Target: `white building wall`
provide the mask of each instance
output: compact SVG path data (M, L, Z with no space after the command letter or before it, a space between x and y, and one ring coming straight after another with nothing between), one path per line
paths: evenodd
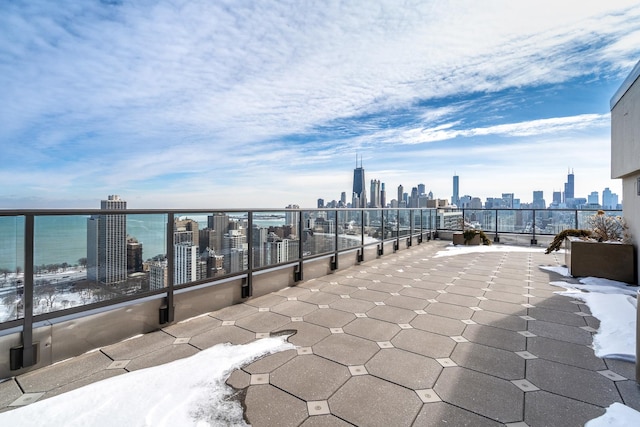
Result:
M623 189L623 214L627 222L636 251L636 266L640 265L640 255L638 249L638 243L640 239L640 94L640 61L611 100L611 177L622 179Z

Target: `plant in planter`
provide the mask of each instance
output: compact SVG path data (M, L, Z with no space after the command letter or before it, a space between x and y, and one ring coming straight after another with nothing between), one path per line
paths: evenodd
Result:
M633 246L630 242L630 237L627 226L623 218L606 215L604 211L599 211L587 220L591 229L567 229L557 234L545 252L546 254L559 250L563 242L565 243L565 263L571 275L578 277L590 276L601 277L622 282L635 283L636 279L636 260Z
M464 231L463 230L464 244L469 245L477 235L482 245L491 245L491 241L482 230L472 229L468 229Z

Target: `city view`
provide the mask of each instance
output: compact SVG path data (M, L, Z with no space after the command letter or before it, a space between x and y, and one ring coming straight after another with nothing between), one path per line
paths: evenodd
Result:
M554 192L552 202L547 205L542 191L534 191L532 203L522 203L511 193L503 193L501 198L489 198L483 203L476 197L459 195L460 176L452 177L452 195L450 199L434 198L424 184L418 184L408 193L399 186L395 197L388 201L384 184L373 178L367 191L364 167L360 164L355 168L350 202L346 198L346 192L342 192L340 200L326 203L320 198L316 209L302 209L297 205L289 205L281 211L243 212L179 213L173 217L171 240L173 261L170 266L167 257L167 214L133 214L55 215L38 217L34 225L34 315L160 290L168 286L169 275L174 286L222 278L251 269L255 270L362 245L372 245L391 238L410 235L417 230L459 230L472 228L489 232L519 235L553 235L567 228L578 228L595 209L606 209L614 216L622 209L617 196L607 188L602 192L602 205L597 192L592 192L587 199L574 194L575 175L569 172L563 192ZM2 216L0 220L1 247L0 270L2 301L1 321L21 317L23 307L22 291L24 217ZM117 195L110 195L99 203L101 211L127 211L127 201Z

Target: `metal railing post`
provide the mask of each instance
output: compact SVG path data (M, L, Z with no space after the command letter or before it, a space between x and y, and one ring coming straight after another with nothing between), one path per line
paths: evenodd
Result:
M253 211L247 211L247 220L248 218L247 226L248 230L247 231L248 249L247 260L248 264L247 269L247 274L244 282L241 289L241 298L248 298L252 296L253 292L252 286L253 272Z
M339 240L338 235L338 229L339 213L338 208L334 210L335 215L334 228L334 253L331 259L330 264L330 269L333 271L339 269L338 252L339 248L338 247Z
M496 208L495 213L495 229L494 242L498 243L500 241L498 233L498 211Z
M165 304L160 307L159 320L160 324L170 323L174 321L175 310L174 301L175 259L174 234L174 226L175 217L174 213L167 213L166 234L166 248L167 270L167 295L165 299Z
M298 223L298 237L299 241L298 262L294 276L294 281L298 282L303 280L303 262L304 250L303 246L304 226L304 221L302 211L301 209L298 213L299 214Z
M532 234L531 245L537 245L536 232L535 230L536 226L536 211L534 208L532 211Z

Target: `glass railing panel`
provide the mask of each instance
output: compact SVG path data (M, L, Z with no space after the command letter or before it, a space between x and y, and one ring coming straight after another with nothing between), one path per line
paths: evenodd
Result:
M24 217L20 216L0 216L0 323L6 321L19 319L24 316L24 305L23 301L24 287L24 230L25 224Z
M342 250L360 246L362 243L362 210L340 210L337 212L338 216L338 250Z
M415 209L413 210L412 211L412 220L411 231L413 235L415 235L420 234L422 226L422 221L421 212L419 209Z
M168 277L166 258L167 238L167 214L129 214L127 218L127 276L133 290L137 292L151 291L167 287L166 277Z
M301 234L303 242L303 256L313 256L336 251L335 243L336 223L336 212L332 210L323 210L321 211L303 211L304 219L304 228Z
M590 221L591 217L597 214L598 210L578 210L577 213L578 223L576 228L587 229L591 229ZM619 210L604 210L606 216L623 217L623 211Z
M496 227L495 224L497 211L493 209L482 210L472 209L464 209L464 229L472 228L482 230L486 232L495 232Z
M34 314L41 314L147 292L151 289L149 276L153 258L165 259L165 215L139 215L99 214L95 215L71 215L37 216L34 220Z
M300 232L304 233L304 230L299 230L300 224L300 211L286 210L287 211L269 212L252 212L252 236L253 268L260 268L298 260L300 249Z
M463 230L463 215L462 210L450 210L438 209L435 215L435 225L438 230L452 231Z
M435 217L434 215L435 211L436 210L430 209L424 209L421 211L423 228L426 231L430 231L435 229L434 221Z
M199 225L199 237L198 241L200 270L197 274L197 280L203 280L207 278L214 278L226 275L245 272L249 267L249 212L230 212L218 211L205 214L201 213L192 215L197 221ZM258 223L262 227L268 227L268 222L275 226L283 223L282 214L278 217L260 217ZM252 235L252 239L257 238Z
M401 237L409 236L411 231L411 226L410 209L400 209L398 212L398 236Z
M536 219L536 234L543 235L554 235L565 229L569 229L576 228L576 211L572 210L537 210L535 215Z
M383 237L382 222L383 224L383 214L382 210L371 209L365 210L363 224L364 222L364 244L374 244L382 241Z

